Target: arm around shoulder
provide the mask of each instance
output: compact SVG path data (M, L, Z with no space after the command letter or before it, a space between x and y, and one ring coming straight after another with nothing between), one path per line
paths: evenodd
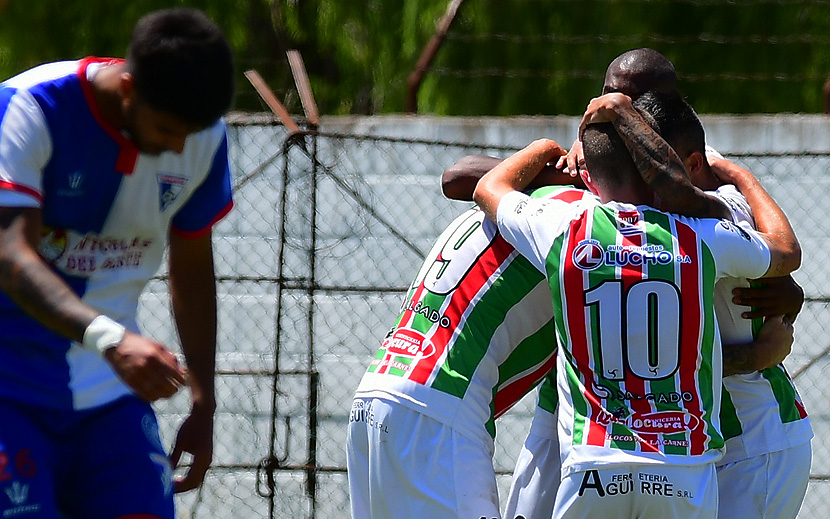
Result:
M502 198L510 192L524 190L537 176L548 163L554 162L558 157L565 155L565 151L554 141L549 139L539 139L498 164L478 181L473 195L473 199L491 220L496 221L497 207Z
M801 261L801 248L794 231L783 211L755 177L747 170L724 159L712 161L712 169L721 180L733 184L746 199L752 210L755 220L757 230L761 233L770 250L770 266L764 277L786 276L799 268Z

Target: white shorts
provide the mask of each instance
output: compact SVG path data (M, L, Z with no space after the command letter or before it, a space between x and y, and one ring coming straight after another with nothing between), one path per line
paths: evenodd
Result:
M718 496L715 466L710 464L687 467L663 465L648 465L639 464L619 467L584 471L573 473L563 479L560 485L554 510L553 519L629 519L635 517L639 519L715 519L717 515Z
M492 459L493 445L471 440L445 425L410 408L390 400L375 398L356 398L353 403L348 428L347 463L352 519L422 519L427 518L500 519L496 481Z
M531 425L530 431L525 441L516 463L505 510L505 519L551 519L553 512L555 499L561 478L559 443L557 437L557 414L549 412L537 406Z
M720 493L718 515L720 519L733 519L737 517L750 517L760 519L794 519L798 514L806 492L810 471L812 454L810 441L798 446L730 463L717 467L719 489Z

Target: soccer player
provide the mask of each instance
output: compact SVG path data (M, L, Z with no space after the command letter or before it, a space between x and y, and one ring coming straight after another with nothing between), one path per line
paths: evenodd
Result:
M716 417L720 393L720 347L711 306L715 278L725 275L784 275L798 266L800 252L789 224L768 196L760 195L764 217L758 221L768 234L753 234L724 221L677 218L647 207L655 201L636 172L665 168L669 165L625 146L612 126L589 124L612 119L619 133L633 137L631 119L616 116L601 103L626 97L617 94L592 101L583 123L588 173L583 171L583 181L599 193L604 205L588 200L571 204L534 201L518 192L546 164L565 154L553 141L539 140L499 165L479 182L474 198L491 219L498 209L499 227L506 239L548 276L553 297L560 350L557 373L562 400L559 419L563 456L563 481L557 499L555 517L588 517L592 514L613 517L715 517L717 497L714 488L714 461L719 457L722 444ZM671 161L676 172L684 169L676 156Z
M181 8L156 11L141 18L134 28L125 59L90 58L42 65L0 83L0 418L0 479L11 499L0 501L1 516L59 517L73 519L153 518L174 519L173 493L199 487L210 464L212 450L216 308L211 227L233 207L225 128L220 119L231 104L234 80L231 49L217 26L201 11ZM140 333L136 318L139 294L161 265L166 251L173 312L187 368L165 346ZM193 407L181 426L169 458L162 445L151 402L172 395L187 384ZM181 479L173 481L172 472L184 451L193 454L191 467Z
M554 364L553 312L544 277L513 249L478 208L472 208L455 219L439 237L409 289L399 315L361 381L354 398L348 430L347 461L352 519L455 517L459 518L500 517L493 459L495 420L538 383ZM571 200L593 195L585 191L572 189L557 193L558 197ZM542 188L533 196L547 197L550 189Z
M762 285L750 287L746 280L723 280L718 282L715 302L725 345L724 371L731 375L724 379L724 413L722 420L726 437L726 456L718 463L721 518L731 517L732 512L752 510L752 515L794 519L804 497L809 476L811 427L794 385L775 356L788 351L792 338L782 337L776 346L775 322L769 322L765 341L749 342L758 331L762 318L786 314L793 321L803 302L803 292L790 276L764 279ZM540 388L538 403L528 436L518 458L506 506L506 516L539 519L550 517L559 477L559 459L555 426L556 392L549 376ZM640 48L623 53L608 66L602 93L621 92L635 98L648 90L665 93L676 92L676 72L670 61L654 49ZM679 151L694 184L716 196L723 197L733 212L733 219L752 224L751 213L739 193L719 189L724 182L712 174L698 139L681 145L674 142L675 136L689 131L703 135L695 113L671 116L663 111L663 125L670 134L659 133ZM453 198L466 199L477 178L501 161L493 157L469 156L448 169L442 180L447 195ZM580 143L577 139L568 154L557 161L556 168L563 168L575 176L583 163ZM565 175L548 173L543 182L567 183ZM686 201L676 199L663 207L677 211ZM719 169L738 167L724 160L717 162ZM745 466L749 476L741 474L741 466ZM735 390L736 398L730 398L730 389ZM673 129L665 124L672 121Z

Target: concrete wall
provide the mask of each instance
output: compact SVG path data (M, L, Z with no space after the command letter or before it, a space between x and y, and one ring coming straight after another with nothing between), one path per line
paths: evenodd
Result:
M280 371L308 369L313 351L313 366L320 374L318 463L327 469L318 478L315 518L348 517L343 447L345 427L352 393L370 358L398 311L401 287L407 286L421 262L417 249L425 252L446 224L469 204L448 201L441 196L437 179L443 169L465 154L484 152L504 156L503 147L519 148L543 135L569 148L580 122L576 117L456 118L385 116L324 118L316 145L321 162L334 174L318 176L316 234L311 233L312 166L298 148L279 154L286 134L279 125L233 126L229 135L238 186L235 211L215 228L217 267L221 281L218 398L215 465L202 491L179 497L179 517L268 517L270 500L258 495L256 473L246 467L270 456L272 383L268 373L274 369L276 337L280 337ZM824 351L830 326L828 298L830 215L826 186L830 179L830 119L820 116L702 116L710 145L753 170L789 215L804 247L804 265L796 274L809 299L797 323L796 347L786 365L794 372L807 368L796 378L819 438L828 430L830 379ZM285 375L280 378L276 451L290 465L301 466L306 460L308 379L300 375ZM495 463L498 470L509 474L533 412L533 398L527 398L499 421ZM303 471L278 471L274 517L312 517ZM142 318L147 332L174 345L176 339L167 316L167 296L162 281L154 282L143 299ZM301 288L283 290L280 318L275 273L279 270L280 227L286 227L283 277L302 281L310 275L309 245L316 239L315 280L325 287L347 286L350 290L321 290L312 294ZM172 442L176 427L187 411L186 394L158 405L166 441ZM800 518L825 517L820 504L830 493L818 480L812 483ZM816 442L813 473L830 474L830 451ZM245 177L276 155L276 159L249 181ZM287 194L285 216L277 211L284 188ZM389 229L400 231L413 247L405 246ZM506 494L509 476L499 476L503 498ZM377 136L385 139L351 139L340 135ZM287 185L281 179L284 164L290 165ZM231 121L251 120L249 116L234 116ZM391 290L365 290L372 287L386 287Z

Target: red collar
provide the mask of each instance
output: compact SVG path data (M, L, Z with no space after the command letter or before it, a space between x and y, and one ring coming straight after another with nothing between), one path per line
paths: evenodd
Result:
M103 118L93 93L92 86L87 77L87 67L92 64L115 64L124 63L123 59L88 57L79 61L78 75L83 93L93 117L105 132L119 145L120 149L115 166L117 172L128 175L133 174L139 151L133 142L121 133L121 131Z

